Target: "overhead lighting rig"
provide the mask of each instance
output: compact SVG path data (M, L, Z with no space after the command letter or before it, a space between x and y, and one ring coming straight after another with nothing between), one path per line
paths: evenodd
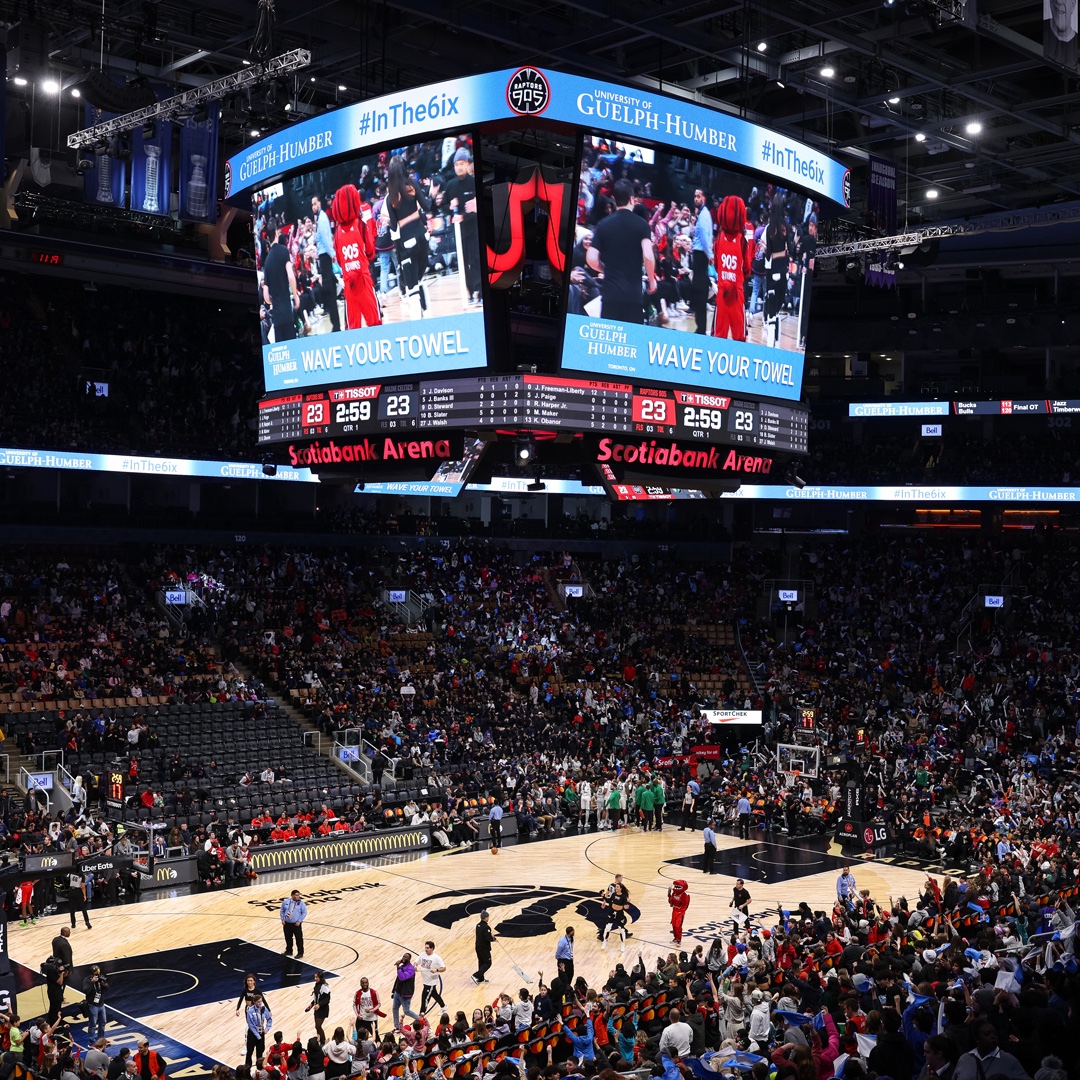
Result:
M244 68L238 72L104 122L75 132L67 137L67 147L74 149L88 147L156 121L171 121L192 116L199 107L204 107L213 101L307 67L311 64L311 52L305 49L294 49L287 53Z

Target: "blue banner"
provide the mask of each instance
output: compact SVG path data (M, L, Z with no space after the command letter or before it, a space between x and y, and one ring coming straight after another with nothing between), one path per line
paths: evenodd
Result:
M160 120L155 123L153 138L146 138L142 128L136 128L132 135L131 209L151 214L169 216L171 191L173 124Z
M184 220L213 223L217 216L217 190L219 127L220 108L218 102L210 102L207 119L197 121L192 117L180 123L179 163L179 217Z
M0 465L13 468L55 469L93 472L110 472L140 475L287 481L314 483L319 479L307 469L278 466L275 477L265 476L259 463L169 458L115 454L100 454L74 451L26 449L0 447Z
M84 175L84 199L87 203L124 208L127 185L127 172L129 161L114 155L131 149L131 135L113 137L108 144L80 151L93 165ZM112 119L117 115L87 104L84 108L84 127L91 127Z
M872 486L868 487L826 486L786 487L782 485L744 485L737 492L723 493L722 498L816 501L856 501L940 503L986 502L997 503L1080 503L1080 489L1067 487L918 486Z
M652 325L620 322L567 314L562 363L562 371L578 371L625 379L640 379L708 389L793 400L800 399L803 370L803 354L754 343L679 332Z
M414 377L420 373L445 372L481 367L487 363L484 321L478 314L441 316L339 331L331 334L289 340L263 346L264 379L266 391L332 384L356 378L389 380Z
M225 196L248 208L251 193L279 177L320 160L341 156L372 146L402 145L428 133L450 129L463 130L482 123L537 117L675 147L690 153L769 175L783 186L822 196L844 206L850 206L850 170L813 147L731 115L659 93L528 66L483 74L386 95L317 117L265 137L226 162Z

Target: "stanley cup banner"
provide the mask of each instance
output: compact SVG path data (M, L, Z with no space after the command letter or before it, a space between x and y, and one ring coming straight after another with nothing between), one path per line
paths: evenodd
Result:
M135 129L132 134L132 167L130 201L130 209L151 214L166 216L170 211L173 127L169 122L158 120L151 127Z
M84 175L84 198L87 203L124 208L127 183L127 169L130 158L131 138L130 133L110 139L96 146L83 148L79 153L92 163ZM89 128L115 118L117 114L103 110L87 104L84 110L84 126Z
M181 219L208 223L215 222L217 215L217 195L219 116L219 103L211 102L206 119L189 118L180 123L179 182L179 215Z

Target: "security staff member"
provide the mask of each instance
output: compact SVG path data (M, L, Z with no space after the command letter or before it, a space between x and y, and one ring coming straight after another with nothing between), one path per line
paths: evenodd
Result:
M291 957L295 943L297 959L304 957L304 944L302 924L307 914L306 904L301 898L300 890L293 889L288 899L283 900L280 911L286 946L283 954Z

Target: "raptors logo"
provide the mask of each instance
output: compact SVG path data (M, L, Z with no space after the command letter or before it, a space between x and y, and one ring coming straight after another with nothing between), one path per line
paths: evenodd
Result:
M551 94L549 85L544 75L534 67L523 67L514 73L507 85L506 94L507 104L514 113L525 116L535 116L543 112L549 103Z
M599 938L610 917L595 893L585 890L566 889L552 886L494 886L487 888L453 890L432 895L419 902L423 904L454 897L456 902L428 913L423 919L443 929L449 929L459 921L475 917L484 909L525 904L519 913L497 923L493 928L500 935L517 938L540 937L556 930L554 917L571 905L579 916L594 924ZM632 904L626 909L631 922L637 922L641 911Z

